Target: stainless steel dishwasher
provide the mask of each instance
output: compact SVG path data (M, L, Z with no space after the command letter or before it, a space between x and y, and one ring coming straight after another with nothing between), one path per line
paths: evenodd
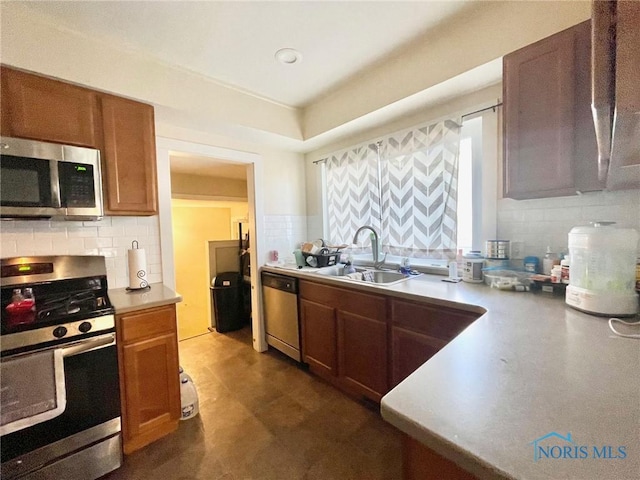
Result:
M284 353L299 362L301 361L297 297L298 289L298 283L296 278L265 272L261 274L262 283L265 327L268 344Z

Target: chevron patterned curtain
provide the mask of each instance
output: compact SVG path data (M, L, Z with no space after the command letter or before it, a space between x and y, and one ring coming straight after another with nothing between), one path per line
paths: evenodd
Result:
M382 165L382 187L383 249L393 255L429 258L455 258L457 237L456 218L458 164L460 125L451 119L418 128L388 137L385 142Z
M388 136L376 143L371 142L331 155L325 159L328 239L331 244L350 243L357 228L363 225L371 225L381 234L382 250L392 255L429 258L455 258L457 237L456 217L458 163L460 124L453 120L446 120L430 125L421 126ZM364 252L371 251L369 240L364 235L359 243L365 245Z
M326 171L328 226L328 242L335 245L345 243L350 244L357 229L363 225L371 225L380 233L380 203L378 171L378 156L376 144L367 144L334 154L327 158L325 163ZM370 243L367 237L363 234L359 243L367 247L362 251L371 251Z

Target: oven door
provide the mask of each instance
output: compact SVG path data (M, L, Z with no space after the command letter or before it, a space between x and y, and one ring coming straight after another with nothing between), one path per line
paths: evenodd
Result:
M63 348L66 407L63 413L56 417L1 437L2 479L30 478L29 474L38 471L37 478L97 478L120 466L122 460L120 430L120 399L117 354L114 332L54 348ZM2 358L7 362L11 358Z

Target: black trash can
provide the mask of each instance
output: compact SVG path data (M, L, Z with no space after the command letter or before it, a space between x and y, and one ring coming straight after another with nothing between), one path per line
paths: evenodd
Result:
M224 272L217 275L212 282L211 291L211 308L212 312L211 325L217 332L222 333L240 329L244 326L242 295L242 289L243 277L237 272Z

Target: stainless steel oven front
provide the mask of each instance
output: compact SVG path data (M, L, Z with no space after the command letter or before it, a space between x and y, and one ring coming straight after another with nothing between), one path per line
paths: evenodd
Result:
M114 313L108 299L103 257L32 257L16 259L2 259L2 336L0 364L2 371L0 442L2 479L52 479L87 480L96 479L119 467L122 462L120 396ZM16 313L27 300L25 296L34 297L37 308Z

